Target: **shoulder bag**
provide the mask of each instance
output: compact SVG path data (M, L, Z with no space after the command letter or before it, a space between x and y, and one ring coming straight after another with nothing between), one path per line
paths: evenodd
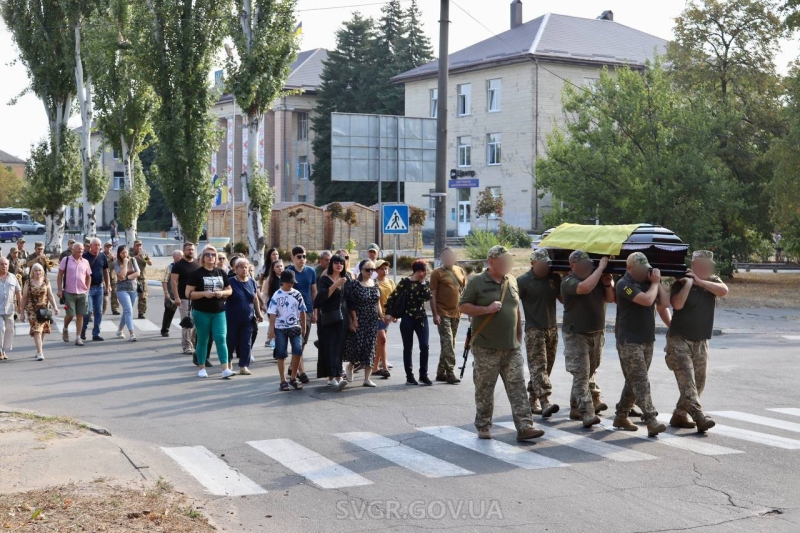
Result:
M321 313L320 322L321 326L331 326L343 322L344 318L343 305L345 297L344 292L344 287L338 290L341 290L339 307L335 310L323 312Z

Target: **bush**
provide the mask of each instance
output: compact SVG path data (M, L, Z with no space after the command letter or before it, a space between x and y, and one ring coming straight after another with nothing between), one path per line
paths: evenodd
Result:
M489 249L495 246L500 245L511 247L510 243L506 240L501 239L500 235L485 231L478 230L470 234L465 240L465 250L468 258L475 260L486 260Z
M246 257L250 256L249 255L249 248L248 244L240 241L235 243L233 249L234 253L237 253L242 254Z
M519 248L530 248L532 244L532 240L522 228L515 227L501 222L500 232L499 230L498 236L500 240L510 242L512 247Z
M415 257L405 256L398 256L397 261L397 267L398 271L403 270L411 270L413 264L416 259ZM385 257L381 258L390 264L390 268L394 266L394 254L390 254Z
M318 263L319 259L319 253L315 251L307 251L307 262L310 264L314 264Z

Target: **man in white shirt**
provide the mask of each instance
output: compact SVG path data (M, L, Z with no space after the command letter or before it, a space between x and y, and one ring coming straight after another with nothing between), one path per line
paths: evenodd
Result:
M20 309L21 301L21 289L16 275L10 274L8 270L9 264L8 260L4 257L0 257L0 336L2 336L2 345L0 348L0 360L4 360L8 359L7 352L11 351L14 334L14 325L15 313Z

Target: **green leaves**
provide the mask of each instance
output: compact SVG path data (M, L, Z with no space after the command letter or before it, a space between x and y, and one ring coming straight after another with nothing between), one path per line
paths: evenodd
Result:
M134 170L133 188L124 190L120 192L118 203L117 219L122 227L129 228L137 221L139 216L145 211L149 202L150 190L141 167L141 163L136 156L136 162L133 166Z
M24 192L25 201L28 207L42 210L45 215L51 216L58 212L64 205L68 205L75 201L81 194L81 166L77 136L63 125L60 137L60 145L56 145L53 138L43 140L33 147L26 165L26 182Z

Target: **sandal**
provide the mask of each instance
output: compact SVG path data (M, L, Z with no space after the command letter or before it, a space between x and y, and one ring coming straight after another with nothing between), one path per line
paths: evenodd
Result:
M289 385L287 382L281 382L280 387L280 391L288 391L290 390Z

